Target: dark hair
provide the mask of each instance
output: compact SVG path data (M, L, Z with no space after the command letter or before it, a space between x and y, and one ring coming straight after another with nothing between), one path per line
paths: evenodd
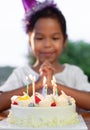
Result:
M63 36L66 37L67 36L66 31L66 21L64 16L60 10L58 8L50 6L48 6L36 12L31 15L28 14L30 13L26 14L25 18L24 22L25 20L25 25L26 33L33 31L35 24L36 23L38 19L43 18L48 18L49 17L50 18L57 19L59 23L62 30Z

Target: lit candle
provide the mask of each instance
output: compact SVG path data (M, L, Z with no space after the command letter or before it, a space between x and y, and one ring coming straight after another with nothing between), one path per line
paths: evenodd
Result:
M35 76L32 76L30 73L29 78L31 79L32 83L32 85L33 95L35 95Z
M56 81L55 77L53 75L53 80L52 78L51 82L53 86L53 95L58 95L58 93Z
M46 77L44 76L43 81L43 83L42 94L44 98L47 94L47 86L46 81Z
M28 89L29 85L28 82L28 76L26 76L26 92L28 96Z

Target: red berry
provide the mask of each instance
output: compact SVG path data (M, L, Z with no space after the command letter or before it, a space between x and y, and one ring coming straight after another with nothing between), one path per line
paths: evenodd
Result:
M35 95L35 103L37 103L38 104L41 100L39 97Z
M56 105L56 103L54 102L50 105L53 107L57 106Z
M14 100L13 105L17 105L19 104L15 101Z

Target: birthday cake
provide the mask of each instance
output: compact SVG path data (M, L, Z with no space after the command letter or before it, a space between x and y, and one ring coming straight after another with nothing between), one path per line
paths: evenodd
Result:
M57 95L49 94L51 95L41 96L43 95L39 93L35 93L35 95L30 97L25 92L23 96L13 96L11 99L11 108L10 112L8 116L8 122L11 124L16 125L22 127L38 128L39 127L51 127L66 126L76 124L79 122L78 117L78 115L76 111L76 107L74 98L71 97L66 95L63 91L61 91L61 95Z

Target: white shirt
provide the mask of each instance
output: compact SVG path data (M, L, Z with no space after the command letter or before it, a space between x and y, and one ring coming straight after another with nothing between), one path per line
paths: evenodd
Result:
M58 73L57 73L54 75L57 83L64 85L68 87L78 89L76 90L90 91L90 83L88 82L88 78L80 68L74 65L65 64L65 68L62 72ZM16 89L22 87L26 85L26 76L28 76L30 74L34 76L35 76L35 81L37 81L40 75L33 70L28 64L27 66L25 66L20 68L16 68L12 73L4 84L0 87L0 91L7 91ZM30 79L29 81L30 85L32 83Z

